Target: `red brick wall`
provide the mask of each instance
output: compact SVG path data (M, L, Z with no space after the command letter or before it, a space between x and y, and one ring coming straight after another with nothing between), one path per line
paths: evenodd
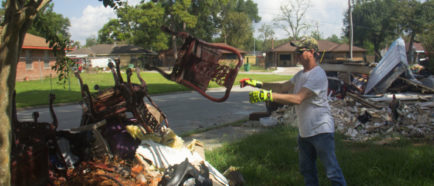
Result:
M26 57L27 53L26 50L23 50L19 59L17 66L16 81L32 80L36 80L43 79L50 76L51 73L54 78L56 76L56 72L50 69L54 65L55 65L56 60L51 50L48 51L49 67L44 67L44 62L45 56L44 58L45 53L43 52L46 50L29 50L30 54L30 58L32 62L31 68L26 68Z

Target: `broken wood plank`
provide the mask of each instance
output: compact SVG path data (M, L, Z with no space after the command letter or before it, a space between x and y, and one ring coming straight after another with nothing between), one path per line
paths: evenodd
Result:
M354 73L369 74L372 69L371 67L367 66L353 65L347 64L320 64L320 67L324 69L325 71L338 72L347 72Z
M408 84L416 87L421 89L421 93L434 93L434 89L431 88L422 84L416 83L410 80L409 80L401 77L397 78Z
M373 103L372 103L357 95L349 92L346 92L346 95L349 96L357 101L362 104L366 106L368 106L379 110L383 108L382 107L378 106Z

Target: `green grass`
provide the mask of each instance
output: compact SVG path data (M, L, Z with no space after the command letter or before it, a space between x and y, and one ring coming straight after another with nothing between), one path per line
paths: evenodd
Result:
M434 144L429 142L423 143L416 143L405 139L389 145L377 145L370 143L356 143L345 141L342 136L336 134L336 152L338 159L347 181L348 185L362 185L370 186L374 185L395 186L423 186L434 185ZM285 127L278 127L272 130L250 136L234 143L226 144L222 147L211 151L206 151L206 159L221 172L225 171L229 166L234 166L239 168L247 183L246 185L304 185L303 177L298 171L298 154L296 150L297 129ZM324 169L319 162L319 171L320 185L331 185L325 175Z
M70 82L63 85L57 83L57 79L49 79L21 82L16 82L17 102L17 108L30 107L48 104L48 96L51 91L56 95L55 103L68 103L81 101L81 96L79 84L77 78L71 75ZM150 95L192 90L172 81L166 79L158 73L148 72L142 72L141 76L147 83ZM103 89L115 86L114 85L113 77L111 73L93 73L95 74L82 73L81 75L83 82L89 86L91 92L96 92L93 88L96 83ZM288 80L291 76L269 75L239 74L234 85L239 85L238 81L243 78L249 77L266 82L275 81ZM131 80L135 83L139 82L134 74ZM210 88L218 87L217 83L210 83Z

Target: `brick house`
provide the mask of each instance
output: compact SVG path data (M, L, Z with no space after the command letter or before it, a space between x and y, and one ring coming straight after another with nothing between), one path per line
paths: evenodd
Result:
M266 67L287 67L296 66L297 62L295 58L295 47L291 46L289 42L287 42L271 50L266 53ZM340 61L344 61L347 58L349 58L349 44L340 44L336 43L326 40L318 40L318 46L320 54L322 57L322 63L335 63ZM366 54L366 50L359 47L353 46L353 61L365 62Z
M18 62L17 67L16 77L16 81L32 80L41 79L48 77L52 74L56 77L56 72L50 69L56 63L56 59L52 50L53 49L49 47L49 43L47 43L45 38L44 38L27 33L25 36L22 48Z

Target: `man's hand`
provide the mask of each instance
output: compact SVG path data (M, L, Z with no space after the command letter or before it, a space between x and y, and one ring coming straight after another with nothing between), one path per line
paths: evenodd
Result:
M265 101L273 101L272 96L272 91L270 90L259 90L257 91L253 91L249 93L249 99L250 103L255 103Z
M245 79L241 79L240 82L240 87L242 88L246 86L247 85L254 87L261 88L263 84L261 81L254 80L249 78L243 78Z

